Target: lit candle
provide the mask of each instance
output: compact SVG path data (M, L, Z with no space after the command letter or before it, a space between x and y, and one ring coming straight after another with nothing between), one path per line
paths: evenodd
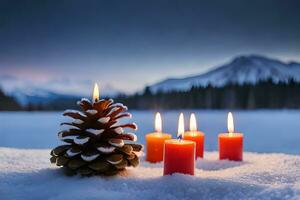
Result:
M100 95L99 94L99 90L98 85L99 84L95 83L93 91L93 102L95 102L99 101L99 97Z
M205 136L203 132L197 130L197 125L196 118L194 113L192 113L190 117L190 131L186 131L184 134L184 139L194 141L196 144L196 158L199 157L203 158L204 146L204 142Z
M184 117L182 113L181 113L179 117L178 130L178 139L174 139L168 140L165 141L164 162L164 175L169 175L175 173L180 173L194 175L195 163L195 142L188 140L181 140L184 136Z
M243 159L243 134L241 133L234 133L234 126L233 117L231 112L229 112L228 115L227 124L229 133L223 133L219 134L219 158L221 159L225 159L237 161L242 161Z
M170 134L162 133L162 121L160 113L156 113L155 120L155 131L154 133L150 133L146 135L146 145L147 147L146 160L150 162L159 162L163 161L164 144L165 140L173 138L172 137Z

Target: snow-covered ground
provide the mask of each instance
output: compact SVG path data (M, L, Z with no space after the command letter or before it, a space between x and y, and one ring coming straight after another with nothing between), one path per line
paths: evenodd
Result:
M217 152L206 152L206 159L197 161L197 168L195 176L184 175L176 174L172 176L162 176L162 164L150 164L143 161L139 167L135 168L130 168L125 172L119 176L108 178L99 177L83 178L78 176L72 177L65 177L57 167L49 165L49 149L41 150L28 150L5 148L0 148L0 200L57 200L100 199L104 200L109 199L118 199L122 200L127 199L138 200L143 199L147 200L158 199L170 200L177 199L203 199L207 200L214 199L270 199L274 200L293 199L293 200L300 199L300 156L281 154L267 154L245 153L245 162L217 161Z
M272 111L264 110L258 111L239 111L233 112L236 130L244 133L245 140L245 150L252 152L270 152L294 154L300 154L300 120L300 110L276 110ZM57 134L60 129L59 124L63 119L60 112L37 112L33 113L23 112L14 112L8 113L4 112L0 112L0 147L29 148L52 148L60 142L57 138ZM227 111L217 111L201 110L195 111L198 121L198 127L206 133L205 149L209 151L217 150L217 136L219 132L227 132L226 122L227 118ZM144 135L149 132L153 131L154 112L138 111L132 111L133 117L131 120L137 123L139 127L137 133L139 142L144 144ZM163 131L171 133L175 136L177 131L178 115L180 111L169 111L162 112L163 122ZM186 123L188 120L188 116L191 111L184 111L186 118Z
M49 163L49 150L58 144L57 133L60 129L59 124L63 119L60 112L38 112L34 113L20 112L0 112L0 200L41 200L114 199L206 199L268 199L273 200L280 199L300 199L300 148L299 144L300 138L300 111L294 110L262 111L235 111L234 115L236 130L244 133L245 149L244 162L219 161L217 151L217 133L226 131L226 123L227 111L195 111L198 119L198 125L206 134L205 151L205 158L197 161L196 176L182 175L178 174L171 176L162 177L162 164L149 164L143 160L138 168L130 168L124 173L118 176L110 178L96 177L88 178L64 176L58 168ZM134 111L132 120L140 126L138 132L139 142L144 144L144 135L153 130L153 112ZM175 136L179 111L163 112L164 130ZM183 111L187 116L192 111Z

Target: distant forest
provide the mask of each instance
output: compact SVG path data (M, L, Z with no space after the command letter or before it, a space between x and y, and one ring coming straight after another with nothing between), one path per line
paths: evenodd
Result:
M233 84L222 87L214 87L210 86L204 87L193 87L188 91L176 91L152 93L148 87L146 87L143 93L131 95L120 95L114 98L115 102L120 102L125 104L131 109L147 110L148 109L263 109L284 109L282 108L291 109L300 108L300 84L292 80L287 83L274 83L270 80L253 85L251 84L241 85ZM36 110L63 110L69 108L76 108L76 101L79 99L58 99L47 104L42 104L36 105L30 104L22 108L13 98L5 96L0 90L0 110L25 110L29 111Z
M0 110L13 111L22 110L22 108L17 102L14 98L7 96L0 90Z
M150 89L146 88L143 94L136 94L132 96L119 96L116 100L123 103L132 109L259 109L264 108L268 109L287 108L300 108L300 83L291 80L287 83L275 83L271 80L267 80L254 85L250 84L241 85L233 84L222 87L214 87L210 86L204 87L193 87L188 91L178 91L151 93Z

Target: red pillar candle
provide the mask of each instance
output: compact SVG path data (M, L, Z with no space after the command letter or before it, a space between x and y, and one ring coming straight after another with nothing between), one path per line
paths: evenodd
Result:
M184 139L186 140L190 140L195 142L196 144L196 158L201 157L199 158L203 158L204 150L204 144L205 134L202 132L197 130L197 125L196 118L194 113L192 113L190 117L190 131L186 131L184 134Z
M171 140L166 140L165 142L164 167L164 175L169 175L175 173L180 173L194 175L195 161L195 142L187 140L183 140L173 139Z
M228 117L228 129L229 133L220 133L218 137L219 149L219 159L226 159L236 161L242 161L243 159L243 134L241 133L234 133L234 128L233 117L231 112L229 112Z
M178 133L178 138L180 139L167 140L165 141L164 158L164 175L170 175L174 173L180 173L194 175L195 163L195 142L187 140L183 140L181 139L184 134L184 123L183 114L181 113L179 118Z
M152 163L164 161L163 160L164 144L165 140L170 139L173 137L169 134L162 133L162 122L160 113L156 113L155 120L155 128L156 132L147 134L146 137L146 150L147 148L146 155L146 159L148 162L152 162L154 162Z

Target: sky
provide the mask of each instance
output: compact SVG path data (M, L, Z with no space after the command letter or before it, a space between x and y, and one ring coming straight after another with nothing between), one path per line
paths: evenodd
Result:
M286 61L294 60L300 62L300 1L284 0L254 0L250 1L236 0L219 1L183 0L112 0L108 1L94 0L29 0L25 1L5 0L0 0L0 76L12 76L22 80L28 80L32 83L38 85L42 83L57 83L57 88L62 88L66 80L73 83L88 83L96 81L103 87L112 88L130 93L140 90L148 85L169 77L183 77L202 73L231 60L235 56L245 54L260 54ZM76 89L82 90L81 86Z

